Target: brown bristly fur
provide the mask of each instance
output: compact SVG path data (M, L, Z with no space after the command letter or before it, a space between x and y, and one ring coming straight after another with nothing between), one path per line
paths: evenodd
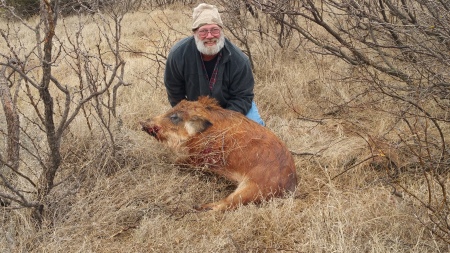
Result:
M213 98L202 97L197 101L183 101L166 113L141 123L143 129L158 140L167 143L178 150L183 149L186 153L182 160L178 160L179 163L191 165L195 167L205 167L210 171L237 183L237 189L227 197L217 202L201 205L195 209L202 210L210 210L221 211L235 208L242 204L267 200L272 197L282 196L286 192L293 192L297 184L296 168L291 154L282 141L268 129L248 119L242 114L221 108Z

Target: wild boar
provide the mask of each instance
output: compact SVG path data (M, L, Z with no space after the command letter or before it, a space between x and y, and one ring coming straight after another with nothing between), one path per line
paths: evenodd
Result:
M294 191L297 184L297 178L295 165L292 155L283 142L273 133L269 129L254 122L240 113L222 108L218 105L217 101L208 97L202 97L197 101L190 101L184 100L164 114L140 123L143 130L161 142L165 143L181 155L177 163L190 165L194 167L201 167L237 183L237 187L235 191L225 198L217 202L205 204L194 207L198 210L210 210L221 211L235 208L242 204L246 204L250 202L258 202L283 195L284 193Z

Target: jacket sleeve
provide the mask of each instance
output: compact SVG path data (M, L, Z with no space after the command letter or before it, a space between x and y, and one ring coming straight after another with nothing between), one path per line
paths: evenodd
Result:
M243 114L246 115L251 108L254 95L253 88L254 90L254 79L250 63L248 57L240 58L240 64L234 63L234 67L232 69L231 78L229 88L230 97L227 103L226 109L234 110Z
M176 50L169 51L169 54L166 63L164 75L164 81L168 97L169 102L172 107L179 103L182 100L186 98L185 81L183 75L183 61L177 57L180 53Z

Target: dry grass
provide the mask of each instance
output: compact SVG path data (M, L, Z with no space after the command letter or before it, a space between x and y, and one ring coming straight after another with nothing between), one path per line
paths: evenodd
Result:
M331 80L335 73L349 71L346 66L332 59L319 58L300 51L295 55L278 54L274 55L261 54L256 57L257 71L256 101L268 127L284 140L295 155L299 181L297 192L288 198L271 200L258 206L248 205L227 213L194 212L191 206L221 198L233 190L233 185L222 179L196 171L183 170L171 164L170 152L139 129L138 121L163 112L169 108L164 89L141 79L153 64L146 58L132 53L127 55L127 78L132 85L122 90L118 112L124 124L116 133L120 149L117 157L111 158L102 151L103 141L99 136L85 134L85 126L82 121L75 122L64 142L65 161L58 180L70 175L69 179L55 189L51 195L43 229L36 233L26 215L29 210L1 211L3 226L0 235L0 245L9 245L9 252L443 252L446 248L418 222L417 217L424 214L424 210L412 205L408 198L392 194L393 188L386 183L385 174L364 164L342 172L370 155L366 141L353 133L344 120L325 120L321 124L306 118L319 118L326 112L333 109L333 100L351 93L356 88ZM153 22L168 15L175 17L172 21L173 26L180 31L188 31L190 8L178 7L166 10L165 16L161 11L132 13L126 16L123 25L125 43L144 52L154 50L147 41L158 40L159 35ZM386 119L379 119L372 127L373 134L383 130ZM422 187L418 182L415 187L419 192Z

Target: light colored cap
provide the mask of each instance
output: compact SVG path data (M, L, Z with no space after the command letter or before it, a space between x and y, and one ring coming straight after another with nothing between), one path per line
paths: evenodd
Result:
M220 15L216 6L207 4L206 3L202 3L193 9L193 21L192 30L195 30L200 27L204 25L211 24L216 24L220 26L221 27L223 27L223 24Z

